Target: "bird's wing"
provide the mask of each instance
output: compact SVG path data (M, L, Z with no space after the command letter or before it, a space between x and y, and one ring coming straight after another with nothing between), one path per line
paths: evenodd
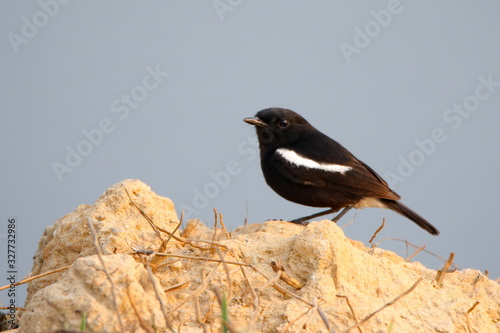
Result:
M336 193L342 193L362 197L372 197L399 200L400 197L388 187L387 183L371 168L354 157L347 165L337 165L347 167L350 169L338 168L333 167L337 164L329 164L325 163L323 168L312 166L308 167L300 164L295 164L291 162L278 153L274 153L271 162L274 168L290 181L305 186L310 186L329 191L334 195Z

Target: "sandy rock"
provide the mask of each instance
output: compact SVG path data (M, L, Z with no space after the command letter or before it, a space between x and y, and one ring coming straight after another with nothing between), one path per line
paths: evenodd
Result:
M69 331L78 332L81 324L86 316L86 331L95 332L112 333L121 331L113 300L111 285L97 255L77 259L71 267L59 281L41 290L33 297L21 319L20 333L39 333L54 332L63 328ZM129 255L115 255L103 256L104 263L112 279L115 290L117 306L120 312L123 325L127 332L151 332L155 329L166 329L165 320L158 300L154 291L153 282L161 290L157 277L150 279L146 270L142 264L137 262Z
M288 274L304 284L302 290L296 290L280 281L279 285L311 304L314 300L328 318L335 330L341 332L396 298L422 279L413 291L374 316L362 326L363 331L378 332L468 332L466 314L476 301L481 302L468 316L471 332L500 332L500 285L486 277L479 271L468 269L446 274L441 287L435 284L436 271L426 268L418 262L407 262L393 252L377 248L372 249L347 239L340 228L329 221L312 222L306 227L279 221L269 221L260 225L256 224L238 228L231 235L231 239L226 239L222 234L215 240L231 249L225 260L249 263L270 278L275 275L270 265L271 261L278 261L284 266ZM327 332L326 326L316 311L302 301L269 287L260 289L268 280L250 269L244 268L253 288L259 289L259 314L253 328L266 332L287 331ZM232 266L231 282L233 295L230 311L233 324L243 330L249 327L254 303L242 274ZM191 292L201 285L200 269L210 272L216 265L207 263L200 267L200 263L186 260L183 271L175 273L176 282L191 281ZM211 279L211 286L229 293L229 282L223 269L219 268ZM197 222L190 225L189 234L211 239L214 232ZM179 294L174 293L169 296L172 303L179 302ZM188 304L183 310L187 314L194 312L194 306ZM167 281L172 274L159 273L162 282ZM191 255L208 256L200 251L193 249ZM208 311L208 306L201 300L202 311ZM191 315L190 324L184 323L189 327L195 326ZM354 311L354 316L347 303L346 296ZM200 295L200 300L211 292ZM206 303L212 301L207 296ZM184 298L190 292L184 292Z
M94 205L81 205L73 212L63 217L45 229L35 256L32 275L37 275L58 268L70 265L78 258L96 254L95 247L88 227L87 220L91 220L97 233L99 242L104 254L123 253L132 251L131 245L152 249L156 249L160 242L153 229L137 209L132 205L128 196L123 188L127 189L134 203L142 209L158 226L167 230L173 230L178 223L174 205L171 200L157 195L145 184L137 180L126 180L112 186L101 195ZM38 290L51 284L59 279L60 274L53 274L29 284L27 302Z
M134 262L150 261L161 286L170 322L177 332L202 332L202 321L207 330L220 331L221 309L215 296L215 290L227 298L230 323L240 331L265 332L329 332L320 312L336 332L343 332L400 296L414 286L413 290L368 319L359 327L365 332L500 332L500 286L477 270L467 269L446 274L440 286L436 282L436 272L417 262L408 262L394 253L378 248L367 248L361 243L347 239L341 228L329 221L311 222L307 227L280 221L271 221L239 227L233 233L209 228L198 220L190 220L177 238L169 241L162 254L130 255L127 260L136 270L129 273L133 276L142 274L143 264ZM100 319L114 317L106 280L93 279L82 280L82 276L96 276L100 266L92 256L94 249L89 233L82 221L90 216L98 232L101 246L112 259L114 252L130 252L129 242L141 243L145 248L158 249L158 238L136 210L131 207L120 186L114 186L103 195L94 206L81 206L75 212L56 222L42 238L34 269L70 264L80 257L61 280L42 290L42 283L32 290L31 299L26 306L28 311L21 319L21 326L38 318L59 316L57 323L75 322L84 309L91 309L91 299L102 305L97 312L88 311L87 323L98 323ZM176 217L170 200L158 196L136 180L136 190L129 193L158 225L163 220L163 228L171 230L175 224ZM281 280L271 265L272 261L281 264L290 278L297 280L304 286L299 290ZM154 296L145 307L154 315L148 323L163 324L157 314L162 312ZM123 291L141 278L125 280L121 273L117 273ZM72 295L63 307L58 307L59 296ZM126 316L131 307L125 306L120 308ZM71 291L71 285L87 287ZM61 233L71 236L57 240ZM127 304L127 299L120 299L121 304ZM137 282L146 290L146 284ZM82 274L88 270L96 272Z

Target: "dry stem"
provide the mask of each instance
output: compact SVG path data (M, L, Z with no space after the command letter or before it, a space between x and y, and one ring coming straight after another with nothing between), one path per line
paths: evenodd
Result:
M296 289L300 289L304 286L301 282L296 279L289 276L286 272L284 268L281 263L273 261L271 263L271 267L273 268L274 272L282 271L280 278L283 281Z
M356 328L362 325L366 322L372 317L381 311L389 306L393 305L395 303L405 296L413 291L423 279L419 278L410 288L391 301L387 303L381 307L364 318L359 322L345 330L344 332L349 332L351 329Z
M153 332L146 324L143 320L134 302L131 297L129 288L126 288L128 298L135 314L138 319L141 326L141 327L149 333L153 333Z
M344 298L345 299L353 317L354 321L357 322L358 320L353 308L350 303L349 298L345 295L335 295L340 298ZM360 327L358 325L358 329L360 333L362 333L362 331Z
M120 331L125 332L124 326L118 306L116 296L114 283L105 265L102 252L99 244L97 236L96 231L90 218L87 218L87 223L91 232L93 241L95 247L104 272L110 284L113 303L115 310L117 314L117 318L120 326Z
M411 260L411 259L427 247L426 246L425 243L423 246L418 249L411 255L404 260L408 262Z
M472 333L472 331L470 327L469 316L469 315L480 302L478 301L476 301L471 308L467 311L466 315L466 319L467 327L469 333Z
M451 252L447 261L442 269L437 271L436 278L436 284L438 287L441 286L443 280L446 273L448 273L449 268L452 264L454 258L454 254L455 253Z
M380 231L384 228L385 224L385 218L383 218L381 226L376 230L371 238L370 237L369 243L372 244L372 242Z
M66 270L70 267L70 266L71 265L59 268L31 277L24 278L24 279L20 281L13 284L14 286L18 286L23 284L28 283L32 281L43 277L49 275L60 272ZM1 287L0 286L0 290L2 290L7 289L11 287L10 283L9 285L8 285Z

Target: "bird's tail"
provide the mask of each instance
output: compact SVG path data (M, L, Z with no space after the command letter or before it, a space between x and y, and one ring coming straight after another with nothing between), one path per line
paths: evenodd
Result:
M381 202L388 208L404 216L409 219L428 232L433 235L439 235L440 232L436 228L423 218L415 212L403 204L397 201L388 199L380 199Z

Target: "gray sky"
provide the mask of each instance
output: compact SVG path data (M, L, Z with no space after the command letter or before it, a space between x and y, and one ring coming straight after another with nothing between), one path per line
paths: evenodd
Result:
M7 284L7 246L8 218L16 216L16 275L19 280L31 271L32 258L44 228L82 204L91 204L110 186L126 178L141 179L157 193L170 198L191 217L213 224L212 208L217 208L232 229L244 223L247 203L249 223L260 223L269 218L293 219L319 210L287 202L267 187L262 176L255 143L254 129L241 120L269 106L286 107L298 112L321 131L334 138L389 181L407 204L437 227L443 234L434 238L398 214L376 208L357 211L355 222L344 229L346 236L366 243L385 216L387 225L378 237L405 239L445 258L453 251L459 268L489 269L491 278L500 276L499 221L497 209L500 197L499 115L500 99L500 1L444 1L429 3L414 1L210 1L116 1L96 2L43 0L36 1L4 1L0 15L0 100L2 120L0 124L0 215L0 285ZM442 263L422 252L415 259L434 269ZM405 254L404 243L388 240L379 246ZM338 223L343 226L355 215L351 212ZM25 292L18 290L18 306L23 304ZM0 291L0 301L5 304L10 299Z

